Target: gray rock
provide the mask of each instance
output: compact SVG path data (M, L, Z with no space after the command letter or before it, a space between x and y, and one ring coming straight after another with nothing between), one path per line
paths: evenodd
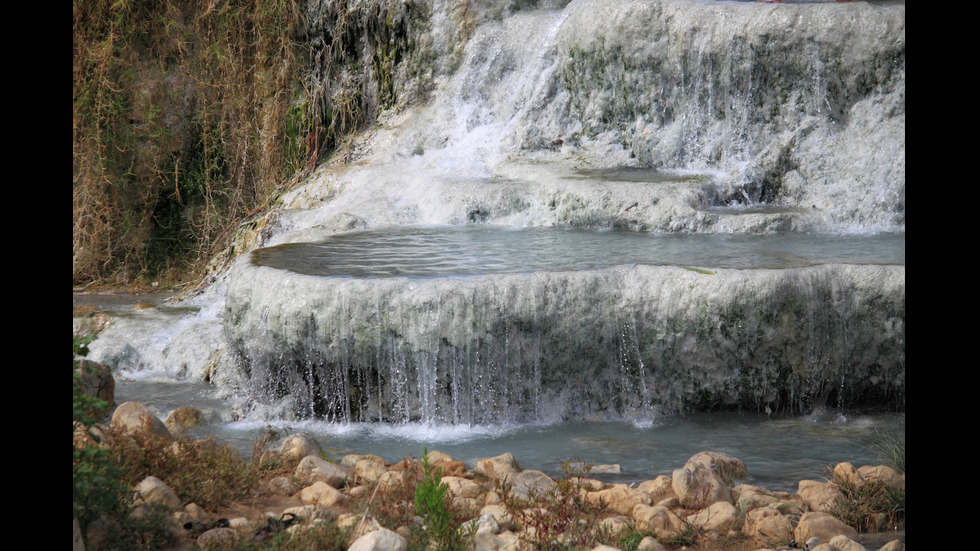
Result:
M294 472L294 476L303 483L308 484L318 481L322 481L335 488L339 488L343 486L350 473L348 469L342 466L332 463L314 455L308 455L302 459Z
M348 548L348 551L405 551L407 548L407 540L396 532L383 528L364 535L356 539L352 545Z
M126 434L134 434L146 432L153 435L168 438L173 437L163 422L154 415L146 405L140 402L129 401L119 405L113 413L110 424L113 429L118 430Z

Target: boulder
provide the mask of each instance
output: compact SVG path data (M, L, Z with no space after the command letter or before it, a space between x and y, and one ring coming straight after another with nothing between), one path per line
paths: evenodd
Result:
M669 509L658 505L650 506L641 504L636 506L632 512L635 523L636 530L643 532L652 532L657 534L662 537L671 537L679 535L686 531L687 526L683 519L678 516Z
M408 545L407 540L403 537L395 532L384 528L380 528L357 538L354 542L348 549L348 551L406 551Z
M382 458L374 454L348 454L343 457L340 462L340 465L352 467L356 465L359 461L366 460L370 460L383 465L388 466L388 462Z
M497 534L483 533L477 533L473 542L473 551L520 551L520 540L516 533L506 530Z
M843 535L839 535L832 538L828 543L839 551L868 551L865 547L859 543Z
M289 464L296 464L309 455L322 456L323 452L321 447L312 436L304 433L294 433L268 445L261 457L262 462L277 460Z
M374 482L379 480L382 475L388 471L387 463L376 457L368 457L358 460L354 465L354 477L361 482Z
M614 484L607 488L599 491L586 493L584 498L586 502L594 506L605 505L606 510L617 514L626 515L631 514L634 508L639 504L650 505L654 502L648 493L631 487L624 484Z
M348 499L343 493L324 482L318 481L300 491L300 499L304 504L321 505L325 507L338 507L346 505Z
M165 424L172 434L179 435L190 428L203 425L205 421L203 412L193 407L184 406L176 409L169 414L165 422Z
M139 499L146 504L156 504L164 506L171 509L176 509L180 507L180 500L169 486L159 479L153 476L148 476L136 486L135 491Z
M436 451L430 451L426 457L428 462L431 467L440 471L443 476L464 476L466 473L466 467L464 463L447 454Z
M844 502L845 497L836 484L829 482L822 482L810 480L803 480L799 482L797 493L810 510L819 512L828 513L837 509Z
M863 466L857 469L858 472L865 481L870 482L879 482L887 485L904 489L904 476L899 475L892 467L882 465L876 466Z
M98 398L106 402L110 411L115 407L114 398L114 380L111 369L108 365L85 359L79 359L74 370L79 376L73 380L73 385L79 388L82 393L88 396Z
M804 542L814 537L818 538L822 541L829 541L834 537L838 535L843 535L851 539L855 539L858 533L855 529L827 513L811 511L803 515L800 519L794 533L796 541L800 542Z
M672 497L676 497L672 485L672 478L666 475L661 475L654 479L642 482L637 486L637 490L649 494L652 503L658 503L664 500Z
M129 401L119 405L113 413L110 423L112 428L126 434L133 434L148 433L152 435L168 438L173 437L163 422L154 415L146 405L140 402Z
M228 527L220 527L208 530L202 534L197 539L197 546L203 551L218 550L229 549L237 542L240 536L236 530Z
M447 485L449 493L455 497L474 498L478 498L482 492L482 487L477 483L471 480L465 478L453 476L446 476L441 479L441 482Z
M732 489L733 500L739 509L745 511L749 511L759 507L763 507L780 502L780 498L770 491L762 487L743 484L739 484Z
M672 487L682 506L691 509L700 509L718 501L731 502L731 491L721 476L703 462L689 462L681 469L674 470L672 474Z
M614 516L603 519L600 523L600 525L604 532L613 535L615 535L629 528L630 526L630 520L624 516Z
M541 471L537 470L526 470L510 475L506 478L506 483L510 488L511 494L522 499L527 499L532 495L543 496L549 493L555 486L555 481Z
M301 519L306 522L317 520L329 521L334 519L334 514L326 506L315 504L290 507L283 510L283 515L291 515L297 519Z
M478 461L473 473L495 480L501 480L522 470L512 454L508 452L495 457L482 459Z
M781 513L776 505L763 506L747 512L743 532L747 535L751 536L762 542L768 543L787 544L793 539L793 522Z
M507 530L513 529L515 525L513 516L506 507L496 504L491 504L483 507L480 511L480 515L482 516L490 514L494 516L500 528Z
M738 510L730 503L721 501L712 504L706 508L686 517L687 522L695 528L706 531L712 531L722 535L726 534L734 524L738 518Z
M749 473L743 462L737 458L721 452L714 452L704 451L696 454L690 458L685 466L696 463L701 464L710 469L722 478L726 484L730 484L735 480L739 480L747 477Z
M835 479L845 483L850 484L858 488L862 487L865 482L864 478L852 464L848 462L841 462L834 466L833 472Z
M647 536L642 539L639 543L636 549L638 551L666 551L665 547L653 537Z
M349 474L348 469L344 467L325 460L315 455L308 455L300 461L294 472L294 477L304 484L311 484L317 481L322 481L335 488L339 488L343 486Z

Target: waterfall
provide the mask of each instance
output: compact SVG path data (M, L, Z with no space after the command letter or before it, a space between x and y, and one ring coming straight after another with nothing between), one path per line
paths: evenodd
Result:
M354 230L409 226L579 227L594 230L635 230L652 234L899 233L905 230L905 8L903 3L761 3L699 0L582 0L536 7L472 2L462 13L458 4L435 0L415 42L423 46L402 73L428 94L426 101L382 111L377 124L349 144L346 161L322 166L266 217L256 239L263 246L319 240ZM434 422L463 424L647 417L659 413L723 407L801 411L818 404L872 403L904 408L905 243L900 262L881 265L822 261L784 268L724 268L705 273L677 267L640 264L573 270L425 277L315 276L253 263L248 253L237 258L207 310L221 309L220 319L202 317L178 339L204 335L216 353L187 357L174 347L159 362L217 383L229 394L246 394L258 413L335 421Z

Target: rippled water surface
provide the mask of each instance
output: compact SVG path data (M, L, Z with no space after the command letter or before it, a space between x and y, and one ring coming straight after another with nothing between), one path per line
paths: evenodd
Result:
M830 263L879 264L905 264L905 234L843 235L787 233L763 235L709 234L657 234L623 231L600 231L554 228L509 229L469 227L416 227L356 232L336 236L322 242L287 244L258 250L253 253L253 263L310 275L357 277L427 277L592 269L626 264L675 265L708 268L788 268Z

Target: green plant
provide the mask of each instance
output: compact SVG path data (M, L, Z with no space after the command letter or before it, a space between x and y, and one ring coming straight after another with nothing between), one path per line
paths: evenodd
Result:
M874 448L877 452L878 458L882 463L891 467L899 474L905 473L905 442L904 435L899 433L888 433L876 432L877 436Z
M113 453L92 429L96 420L104 415L107 405L105 401L84 393L78 383L80 367L79 358L88 354L88 345L96 337L74 334L73 339L73 517L77 518L84 535L93 522L101 518L107 519L100 547L108 549L157 549L172 543L173 537L170 528L171 512L157 507L146 507L137 515L131 515L124 469L120 468Z
M887 525L894 525L905 521L905 490L883 481L875 480L865 482L859 486L841 477L837 477L833 479L841 490L845 498L833 509L832 514L847 524L854 527L860 531L876 531Z
M425 532L438 549L444 551L458 550L463 548L466 539L450 507L450 498L448 485L441 482L441 471L432 467L428 461L426 449L422 461L422 478L417 486L414 499L416 512L424 521Z
M88 355L88 345L95 337L89 336L73 335L73 516L77 517L83 530L94 520L103 514L117 515L123 508L124 487L120 483L121 473L111 459L110 452L99 446L90 429L107 405L104 401L86 394L82 391L78 382L80 375L78 357Z

